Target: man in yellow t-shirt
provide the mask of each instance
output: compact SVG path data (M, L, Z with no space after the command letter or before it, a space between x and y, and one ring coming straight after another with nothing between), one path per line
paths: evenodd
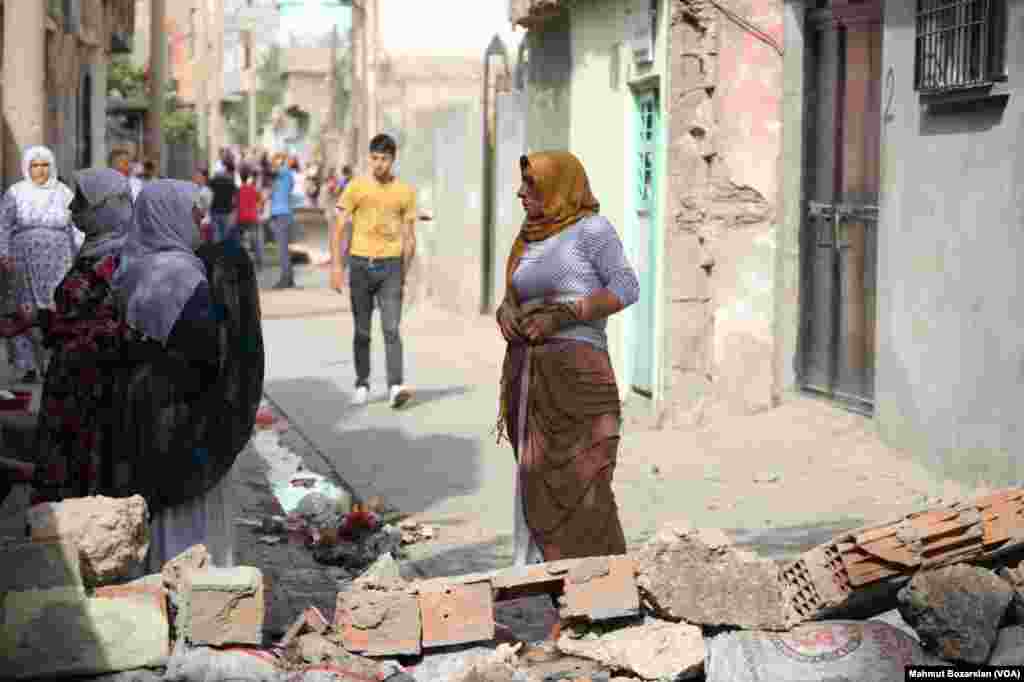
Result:
M404 385L402 347L400 332L401 309L406 277L415 254L416 198L414 188L393 176L392 169L397 150L395 141L388 135L380 134L371 139L369 163L372 175L354 178L346 187L337 203L338 215L332 239L332 256L339 282L344 280L344 268L348 267L351 304L355 324L354 355L357 378L353 403L361 405L367 403L369 391L371 326L375 300L379 302L386 355L389 403L396 409L410 400L411 391ZM350 240L342 238L350 222L352 227Z

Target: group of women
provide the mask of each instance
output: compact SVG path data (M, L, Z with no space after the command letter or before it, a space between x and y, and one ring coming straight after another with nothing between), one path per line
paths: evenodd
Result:
M29 354L40 358L36 367L45 374L31 475L34 488L50 500L93 495L124 497L139 494L146 499L151 517L150 568L155 569L193 544L206 544L216 565L232 565L231 520L225 475L250 436L262 393L264 361L257 286L251 262L240 250L201 244L195 199L200 187L188 182L161 179L148 183L133 202L127 178L110 168L94 168L75 173L70 189L56 179L52 152L37 146L25 153L25 179L7 191L0 216L0 258L13 277L19 312L0 322L0 336L15 339L15 362L27 366ZM68 238L74 228L86 235L77 251ZM34 352L37 343L47 352Z

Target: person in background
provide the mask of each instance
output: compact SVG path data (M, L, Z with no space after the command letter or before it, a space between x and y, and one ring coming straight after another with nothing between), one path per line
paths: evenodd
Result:
M15 302L21 311L30 315L43 308L51 308L54 304L54 291L71 267L75 251L70 205L74 195L66 185L58 181L53 153L47 147L33 146L24 153L22 167L25 179L15 184L6 192L0 205L0 266L13 274ZM40 337L32 332L15 336L12 341L13 365L26 384L36 382L46 366L45 352Z
M197 199L197 205L201 210L204 219L208 217L209 211L213 201L213 193L209 186L209 176L208 171L204 168L198 168L193 175L193 181L199 188Z
M158 178L155 163L151 160L144 161L141 177L142 182L149 182Z
M76 173L71 185L76 188L70 208L74 223L84 231L86 239L71 268L55 291L55 309L40 308L36 313L0 322L0 335L18 334L36 325L42 333L44 343L53 353L46 373L37 424L32 482L36 492L35 502L96 495L114 496L119 491L117 458L124 453L114 446L118 439L107 411L117 404L116 375L121 363L121 348L128 332L118 311L111 280L120 260L120 254L132 217L132 201L127 179L112 168L93 168Z
M350 165L343 165L341 177L336 177L332 168L333 181L330 177L327 189L328 196L327 200L331 207L328 215L330 230L329 246L330 256L329 266L331 270L330 281L332 289L339 293L343 293L345 282L344 274L349 264L348 259L347 247L351 242L351 220L345 226L339 222L337 204L342 194L352 178L352 170Z
M600 205L592 193L583 164L569 152L543 152L520 157L521 184L518 194L526 215L506 263L506 296L496 314L499 330L508 343L501 376L497 437L510 439L517 463L514 484L514 564L519 565L576 558L625 554L626 543L612 486L620 437L621 415L620 394L607 350L606 319L639 300L639 281L613 225L599 213Z
M292 228L294 224L294 214L292 206L292 196L295 186L295 175L285 164L287 157L283 152L273 155L272 166L274 176L271 197L271 227L278 246L281 271L280 279L272 288L277 289L293 288L295 284L290 258L289 245Z
M229 159L222 164L222 169L220 173L216 173L208 184L213 194L213 200L210 207L209 219L214 229L214 241L218 243L230 239L238 243L238 233L237 224L232 219L232 214L237 207L238 189L234 179L235 171L232 161Z
M238 199L238 233L245 238L253 255L253 261L257 270L262 269L264 250L262 228L260 224L260 210L263 199L256 183L256 179L250 172L249 168L243 168L240 173L242 184L239 190Z
M110 153L108 161L110 167L128 178L132 200L134 201L141 189L142 185L141 181L133 173L133 163L130 155L126 150L120 149L115 149Z
M122 347L116 408L112 417L124 448L118 463L127 486L118 496L143 495L151 513L150 572L159 572L163 564L195 544L206 544L215 566L230 566L233 562L233 515L231 509L229 470L251 434L262 391L264 361L257 288L249 259L241 251L226 244L209 244L199 249L199 212L194 206L197 186L177 180L158 180L148 184L140 194L113 284L124 321L136 336Z
M389 403L394 408L402 407L411 397L411 391L404 385L403 352L400 328L402 305L406 278L414 258L416 246L415 227L417 216L415 191L410 185L397 179L392 173L397 151L395 140L384 133L372 138L369 148L372 176L356 178L348 184L338 203L339 216L334 231L343 235L352 222L352 238L350 244L343 243L337 253L343 271L344 257L348 258L350 298L355 327L353 346L357 378L353 403L359 405L367 403L369 391L372 318L375 302L379 304L385 345Z

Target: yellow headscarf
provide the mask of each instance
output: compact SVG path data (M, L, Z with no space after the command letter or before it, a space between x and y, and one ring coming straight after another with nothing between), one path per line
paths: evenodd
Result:
M512 277L528 243L546 239L565 229L582 218L599 213L599 203L593 195L585 169L577 157L566 151L537 152L521 158L520 163L522 173L532 179L543 200L543 217L535 219L526 218L509 254L506 269L506 295L515 303L516 297L512 284Z

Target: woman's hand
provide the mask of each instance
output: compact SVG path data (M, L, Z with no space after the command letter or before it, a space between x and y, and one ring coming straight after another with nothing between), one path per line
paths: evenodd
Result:
M502 335L508 343L524 343L526 339L519 324L518 317L519 312L516 306L506 301L499 308L496 315L498 327Z
M558 331L580 321L579 311L576 305L565 303L549 303L524 312L519 324L523 334L527 341L532 344L539 344L544 342Z

